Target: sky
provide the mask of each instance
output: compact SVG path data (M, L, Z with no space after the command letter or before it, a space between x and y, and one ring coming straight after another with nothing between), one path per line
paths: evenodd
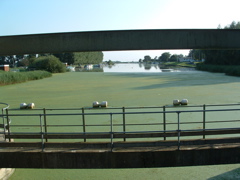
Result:
M239 12L240 0L0 0L0 36L30 34L66 32L90 31L113 30L146 29L216 29L219 25L223 27L230 24L233 21L240 22L240 14ZM124 51L104 52L104 60L121 61L137 61L144 58L145 55L150 55L152 58L161 56L162 52L169 52L172 54L180 54L187 55L190 50L153 50L151 51Z

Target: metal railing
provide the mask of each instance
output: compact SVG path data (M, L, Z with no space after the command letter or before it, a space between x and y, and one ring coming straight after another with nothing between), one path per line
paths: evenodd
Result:
M8 116L7 113L7 109L10 107L9 104L0 102L0 105L3 105L7 107L2 108L2 116L1 114L2 120L2 124L0 124L0 128L4 129L3 130L3 134L6 135L6 131L9 135L10 133L10 126L11 120Z
M7 108L3 108L1 116L4 124L2 133L9 142L13 139L18 142L23 142L27 141L32 142L41 142L43 149L46 142L73 142L81 140L84 142L103 142L107 141L113 146L115 142L124 141L134 141L138 140L145 141L151 141L156 139L165 141L167 140L176 140L179 150L181 143L181 139L188 138L194 139L196 137L204 139L208 136L230 135L234 134L238 136L240 132L240 127L238 123L240 122L240 104L199 105L195 106L165 106L143 107L101 108L89 108L41 109L26 110L14 109L9 109L7 104ZM10 126L10 118L13 120Z

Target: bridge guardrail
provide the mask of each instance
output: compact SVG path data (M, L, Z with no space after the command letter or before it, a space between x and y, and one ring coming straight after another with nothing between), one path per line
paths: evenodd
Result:
M38 142L40 140L44 149L44 143L49 141L54 142L59 141L78 141L82 139L83 142L92 141L98 142L100 140L110 142L113 147L115 141L132 141L138 139L146 141L152 140L157 138L165 141L168 139L175 139L179 149L181 144L181 139L186 138L200 137L206 140L206 136L227 135L234 134L238 135L240 132L240 127L236 123L240 122L240 104L221 104L217 105L203 105L178 107L174 106L133 107L111 108L77 108L55 109L42 109L24 110L3 108L2 113L3 125L7 119L8 129L4 125L4 131L1 132L10 143L12 138L19 142L24 141ZM225 113L221 115L209 116L212 113ZM220 119L226 115L229 119ZM12 120L11 126L9 122L10 117Z

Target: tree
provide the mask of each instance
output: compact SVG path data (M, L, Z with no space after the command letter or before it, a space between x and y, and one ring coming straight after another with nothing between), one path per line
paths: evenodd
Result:
M162 54L159 58L159 60L163 62L167 62L169 59L171 55L169 52L166 52L162 53Z
M56 54L52 54L55 56L58 58L59 58L60 61L64 63L67 63L69 65L74 64L74 54L72 53L60 53Z
M172 55L169 59L170 62L177 62L178 60L178 55L174 54L175 55Z
M41 53L37 55L39 56L37 57L45 56L49 56L53 54L49 53Z
M8 64L12 67L16 66L15 65L15 59L13 55L8 55L10 56L5 56L5 60L7 64Z
M152 59L151 58L149 55L145 55L147 56L144 56L143 62L147 63L151 62Z
M17 66L19 67L20 66L24 66L25 67L29 66L29 59L25 58L26 59L23 59L19 61L18 62Z
M188 56L191 57L196 60L200 60L204 59L205 55L203 54L205 54L203 50L197 49L192 49L194 50L190 50Z
M206 64L221 65L240 65L240 50L202 50L192 49L194 50L190 50L189 56L199 60L204 59L205 59L204 63ZM224 29L240 29L240 22L237 22L237 24L234 20L232 23L224 27ZM218 29L221 29L221 27L219 24Z
M0 56L0 65L4 65L6 63L5 60L5 56Z
M26 54L25 57L30 59L31 58L36 58L37 56L37 54Z
M205 56L205 64L223 65L240 65L240 50L204 50L204 51L202 50ZM237 22L237 24L234 20L230 25L224 27L224 29L240 29L240 22Z
M183 58L184 56L185 55L182 54L178 55L178 58Z
M29 66L29 68L33 68L39 70L43 70L53 73L61 73L66 71L66 68L64 64L56 57L52 55L48 56L42 56L35 59Z
M224 27L224 29L240 29L240 22L237 22L237 24L234 20L230 25Z

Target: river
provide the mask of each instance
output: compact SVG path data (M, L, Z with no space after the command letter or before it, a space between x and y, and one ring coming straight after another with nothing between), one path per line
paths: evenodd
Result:
M111 66L106 66L108 65L103 66L103 72L107 72L124 73L150 73L171 72L188 71L194 71L195 69L196 68L186 67L164 67L163 65L159 64L153 64L135 63L117 63Z
M153 66L149 69L137 64L125 65L127 64L117 64L115 66L104 68L104 73L79 73L73 72L61 74L56 74L52 77L37 81L33 81L9 86L0 87L1 93L6 94L11 94L11 96L5 96L1 97L1 101L11 104L10 108L18 107L21 101L34 102L39 108L48 107L81 107L89 105L95 100L108 100L111 106L117 107L122 106L140 106L163 105L172 103L172 99L179 98L188 98L191 104L198 104L239 103L240 95L240 78L228 76L218 73L213 73L194 71L183 71L176 69L171 72L162 72L161 68ZM130 169L75 169L71 170L63 169L17 169L10 180L40 180L44 179L53 180L70 180L74 179L95 180L124 180L128 179L135 180L144 180L149 179L154 180L189 179L208 179L212 180L217 179L240 179L240 164L231 164L227 165L204 166L186 167L156 168ZM128 72L116 71L124 67L130 69ZM138 72L140 69L147 73ZM64 84L68 86L61 86Z

